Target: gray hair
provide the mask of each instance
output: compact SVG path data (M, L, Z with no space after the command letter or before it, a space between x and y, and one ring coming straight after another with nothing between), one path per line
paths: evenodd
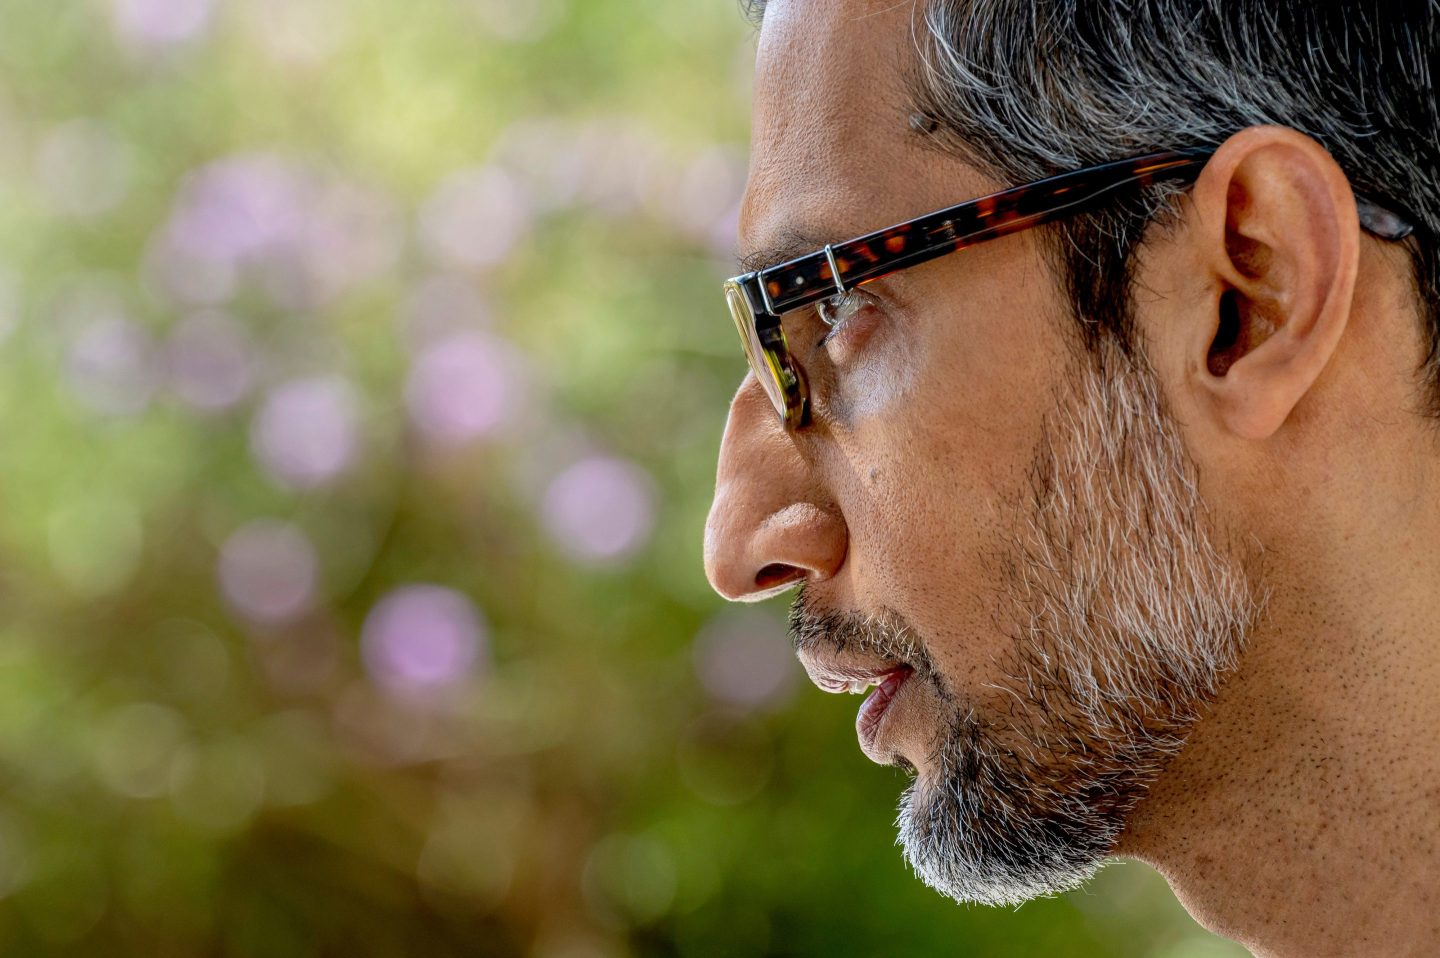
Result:
M979 688L952 685L930 656L932 637L920 636L895 609L873 616L812 606L803 587L791 610L791 631L797 650L854 651L907 664L942 706L940 722L924 773L899 756L894 760L920 775L901 797L897 824L906 859L924 882L959 901L1010 904L1077 886L1112 854L1125 823L1237 662L1267 599L1256 549L1236 543L1210 520L1197 489L1195 464L1186 454L1156 376L1143 357L1127 359L1106 339L1057 390L1029 471L1029 484L1014 501L1014 523L1007 547L978 556L996 575L994 626L1012 640L996 652L992 681Z
M1196 472L1150 365L1119 356L1115 342L1106 340L1057 399L1035 456L1013 546L997 558L1001 579L995 623L1012 632L1013 648L997 659L996 700L954 712L930 762L938 768L927 788L912 785L902 797L897 823L906 859L925 883L960 901L1009 904L1075 887L1111 856L1125 823L1236 664L1268 598L1258 573L1258 554L1232 543L1210 522L1196 484Z
M1183 146L1217 145L1238 129L1257 124L1280 124L1309 134L1329 150L1354 187L1416 220L1417 233L1408 243L1428 351L1418 371L1427 385L1427 412L1440 418L1440 260L1434 239L1440 231L1440 111L1434 84L1440 57L1440 0L1333 3L1291 0L915 0L924 22L915 32L919 57L910 84L919 129L944 149L1004 182L1021 182L1112 159ZM1134 255L1148 226L1169 207L1162 187L1100 212L1072 218L1055 228L1058 273L1072 297L1083 341L1093 350L1103 337L1116 341L1127 354L1134 350L1130 293ZM764 0L744 0L751 17L763 12Z

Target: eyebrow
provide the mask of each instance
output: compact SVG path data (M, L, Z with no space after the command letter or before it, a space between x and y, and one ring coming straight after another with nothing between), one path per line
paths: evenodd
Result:
M810 229L791 227L784 229L774 243L762 246L740 256L738 262L740 269L746 273L767 269L822 250L827 243L837 245L846 239L824 239L822 232Z

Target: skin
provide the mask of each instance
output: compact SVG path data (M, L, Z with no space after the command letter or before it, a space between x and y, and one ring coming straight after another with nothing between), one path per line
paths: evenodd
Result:
M1132 815L1114 852L1155 866L1199 922L1262 955L1425 954L1440 932L1440 667L1434 623L1440 620L1440 495L1435 428L1423 415L1421 324L1403 250L1360 233L1347 178L1318 144L1294 130L1257 126L1226 140L1189 193L1177 225L1147 242L1137 270L1136 322L1215 526L1256 555L1269 600L1236 672ZM1073 320L1033 230L907 270L874 286L886 309L868 311L819 352L805 353L824 328L792 331L815 394L816 424L788 435L753 376L741 383L726 423L705 547L706 570L715 589L731 600L758 601L803 581L809 605L875 616L892 609L911 624L949 688L982 701L1009 641L993 620L997 570L983 558L1004 543L1046 415L1075 363ZM762 265L1006 186L925 145L909 127L903 72L912 62L911 5L865 0L774 0L766 15L758 50L751 170L741 216L740 247ZM923 779L944 703L920 696L889 724L882 761L905 759ZM1241 332L1232 348L1212 356L1224 294L1236 303Z

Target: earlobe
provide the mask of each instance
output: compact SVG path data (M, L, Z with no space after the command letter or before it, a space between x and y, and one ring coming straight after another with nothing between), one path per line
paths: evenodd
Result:
M1211 276L1210 323L1198 379L1206 401L1222 428L1242 439L1263 440L1274 434L1313 385L1332 356L1349 320L1359 257L1359 230L1354 198L1344 173L1318 142L1296 131L1277 127L1254 127L1234 135L1217 151L1198 180L1193 197L1199 228L1200 259Z

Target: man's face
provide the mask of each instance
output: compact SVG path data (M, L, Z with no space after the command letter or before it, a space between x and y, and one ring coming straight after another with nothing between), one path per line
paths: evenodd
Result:
M803 581L792 619L800 660L822 688L878 682L856 721L862 748L873 760L913 768L917 779L902 799L900 825L907 856L923 879L955 898L1009 902L1073 884L1113 850L1128 813L1183 737L1223 671L1232 666L1256 607L1239 559L1217 548L1155 376L1111 346L1088 355L1067 330L1074 323L1033 230L933 261L869 285L857 308L831 331L810 309L785 317L787 334L810 383L814 423L787 435L754 377L747 377L731 406L707 536L707 570L716 589L731 598L756 600ZM931 148L909 127L904 70L914 62L909 4L776 1L768 12L759 47L751 170L741 221L741 249L765 265L1000 188L957 160Z

